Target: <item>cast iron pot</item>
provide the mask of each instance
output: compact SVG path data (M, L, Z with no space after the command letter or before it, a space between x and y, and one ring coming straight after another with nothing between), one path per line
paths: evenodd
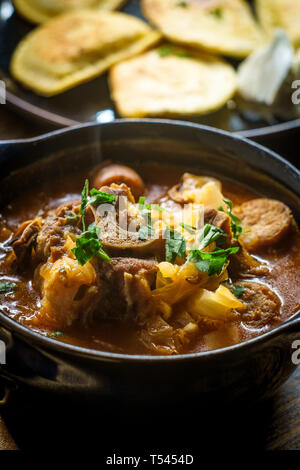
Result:
M296 340L300 338L300 312L287 322L256 338L234 346L210 352L170 357L131 356L96 351L61 343L54 339L42 336L15 322L0 311L0 338L7 344L6 363L1 369L2 376L38 389L79 398L113 399L129 401L154 402L185 397L196 398L204 403L211 401L254 401L271 395L290 375L297 366L292 359ZM268 197L276 197L289 205L299 224L300 220L300 172L278 155L255 143L219 130L184 122L160 120L122 120L107 124L91 124L57 131L34 139L0 142L0 166L1 184L0 209L14 197L33 185L40 187L45 180L53 179L77 168L83 168L83 179L87 169L103 159L117 160L129 164L134 161L148 159L182 167L183 171L193 171L200 174L215 174L244 184Z

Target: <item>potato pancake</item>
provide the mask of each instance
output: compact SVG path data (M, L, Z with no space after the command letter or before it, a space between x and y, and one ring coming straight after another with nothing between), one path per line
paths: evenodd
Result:
M73 10L85 8L93 8L101 10L111 11L120 7L124 2L124 0L14 0L13 2L16 10L26 19L34 23L43 23L52 18L52 17L70 10Z
M224 61L214 56L169 45L165 45L137 57L118 64L111 69L110 77L111 93L121 116L126 117L161 116L171 115L175 116L198 115L210 113L220 108L235 94L237 83L235 70Z
M42 95L49 96L55 95L100 75L117 62L136 55L155 43L160 39L161 35L139 19L123 13L97 12L90 10L78 10L60 15L34 30L19 43L13 55L11 65L11 72L14 77L27 87Z
M263 35L253 15L249 6L245 0L188 0L184 1L172 0L142 0L142 7L144 15L170 40L194 47L205 49L211 52L241 58L245 57L255 50L262 41Z
M256 8L258 17L261 24L267 33L272 36L275 29L279 27L285 30L293 43L296 47L300 47L300 0L256 0Z

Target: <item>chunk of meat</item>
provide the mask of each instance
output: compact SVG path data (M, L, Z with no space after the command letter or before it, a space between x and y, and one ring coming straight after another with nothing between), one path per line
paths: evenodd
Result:
M93 184L95 188L100 189L103 185L108 186L113 183L120 184L124 183L130 188L136 200L143 194L145 190L145 186L143 181L141 177L132 169L126 166L118 164L113 164L104 167L99 170L94 179Z
M129 186L128 187L125 183L119 184L113 183L109 186L105 185L100 187L100 191L105 192L110 194L114 194L117 198L122 196L127 198L129 202L134 203L135 203L135 199Z
M40 230L42 225L42 218L38 218L23 222L15 234L12 244L13 249L17 259L19 265L27 264L30 260L32 254L32 250L35 244Z
M102 288L102 293L99 311L100 316L105 317L123 319L127 317L133 318L139 322L153 313L154 305L151 294L151 287L154 283L157 270L157 263L153 260L146 260L131 258L113 258L111 263L106 263L98 260L98 270Z
M282 240L283 238L288 232L291 225L292 217L291 211L286 205L279 201L261 198L248 201L235 209L235 213L241 218L244 232L250 231L241 235L241 239L249 251L254 251L266 246L275 244Z
M105 266L109 266L110 272L106 271L106 275L111 276L109 275L116 274L118 275L126 272L132 275L138 274L142 272L151 275L155 274L157 271L157 263L153 260L147 260L132 258L114 258L110 264Z
M39 262L44 262L51 256L52 252L56 251L55 258L57 258L57 253L61 251L65 243L65 223L59 219L55 217L51 217L46 218L37 237L36 242L36 252L37 258Z
M100 219L97 224L101 228L100 236L100 240L108 254L112 256L127 256L132 257L137 256L141 258L155 256L159 260L163 259L165 251L165 239L159 236L145 240L140 240L138 232L133 232L122 229L116 222L115 220L108 217Z
M232 238L232 234L230 217L225 213L220 211L218 211L212 208L207 208L207 206L204 210L204 222L205 224L209 224L217 227L221 229L226 233L229 235L230 239Z
M178 352L177 347L176 333L172 326L164 319L158 310L158 301L152 296L151 287L154 284L157 271L157 263L153 260L145 260L130 258L114 258L110 264L105 264L100 262L100 267L99 276L101 281L102 291L102 296L99 303L99 312L102 317L104 315L110 318L116 318L120 320L133 319L140 328L139 335L140 340L152 353L165 355L169 355Z
M113 257L120 257L118 256L146 258L153 256L160 260L164 257L165 247L165 240L161 234L145 240L140 238L139 233L139 229L146 224L145 220L134 206L134 199L129 188L125 184L119 185L113 184L109 187L105 186L101 187L101 191L114 194L117 198L114 207L116 211L106 212L103 214L96 213L96 222L100 230L100 240L108 254ZM127 198L126 202L119 199L123 196ZM130 213L130 208L133 211Z
M235 245L240 247L239 251L231 256L230 262L227 268L231 279L234 281L242 277L244 278L264 276L268 274L269 270L268 266L259 261L252 256L248 251L244 245L241 241L235 243Z
M80 235L80 228L67 222L67 216L75 214L74 209L78 202L70 202L62 205L55 211L49 211L48 215L44 219L38 218L24 222L19 228L15 234L12 246L17 259L17 263L21 268L24 264L31 263L35 265L46 262L51 255L53 262L63 255L63 249L67 236L71 233Z
M47 217L43 221L43 223L36 240L36 258L39 263L45 262L50 256L53 262L64 254L64 247L67 239L71 234L76 235L80 235L81 231L78 227L68 223L66 219L62 217L58 217L55 212L51 211Z
M275 324L279 321L281 302L277 294L266 285L254 282L243 281L235 283L244 287L244 292L240 300L246 305L246 310L237 310L240 315L240 319L247 327L256 328L261 328L269 324Z
M76 216L79 211L81 203L81 201L79 200L75 200L73 201L68 201L60 205L55 211L57 216L58 217L66 219L69 217Z

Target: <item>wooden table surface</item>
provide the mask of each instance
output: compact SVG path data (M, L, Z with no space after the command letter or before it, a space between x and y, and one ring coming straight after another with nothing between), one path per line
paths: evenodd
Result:
M217 427L217 434L220 440L222 425L226 433L226 421L231 421L229 441L238 439L251 449L282 450L300 450L300 367L291 378L279 389L274 398L265 403L249 409L243 419L238 413L220 418ZM92 436L89 424L95 417L93 412L76 410L76 415L71 410L61 424L58 416L49 414L43 404L37 398L34 403L23 406L20 390L5 407L0 408L0 449L29 448L31 441L33 448L44 434L48 439L49 433L49 422L54 423L60 430L57 435L62 437L68 433L70 441L74 432L74 443L78 434L78 420L80 415L85 427L84 433L87 441L91 442ZM7 109L6 105L0 105L0 139L10 139L35 136L51 129L27 122ZM296 142L289 142L290 148L284 144L285 156L293 155L292 159L294 163ZM147 426L155 426L156 416L147 419ZM202 444L205 448L205 436L199 435L199 450ZM189 450L189 443L182 438L182 442L185 448ZM161 450L162 443L157 442L157 451ZM190 420L189 412L190 404L187 404L187 412ZM31 429L32 435L28 437L28 428ZM41 414L44 418L41 421ZM30 425L29 421L35 424ZM210 438L206 434L206 439Z

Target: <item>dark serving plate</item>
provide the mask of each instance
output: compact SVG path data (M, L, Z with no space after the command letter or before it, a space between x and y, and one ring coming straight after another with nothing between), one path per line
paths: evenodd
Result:
M110 98L106 74L54 97L48 98L41 97L23 87L10 76L9 65L12 54L19 41L34 27L14 12L11 0L0 0L0 80L5 80L7 91L7 103L17 111L29 118L58 127L70 126L87 122L110 122L119 117ZM237 109L230 109L226 107L216 113L196 119L192 118L187 120L215 127L242 135L251 138L256 138L261 141L266 136L270 136L271 140L275 139L278 133L282 134L289 133L300 127L300 118L288 121L282 121L268 110L255 108L244 103ZM139 0L128 0L123 7L123 11L141 17Z
M7 345L6 365L1 366L0 375L43 391L53 391L78 397L112 398L122 400L159 402L188 396L201 398L204 402L211 401L246 400L250 402L271 395L289 376L297 366L292 362L293 342L300 339L300 318L299 313L285 323L258 337L234 346L209 352L169 357L135 356L95 351L62 343L34 332L10 319L2 312L0 306L0 337ZM61 130L33 139L0 142L0 172L1 178L0 209L14 197L35 184L40 190L44 182L63 176L68 172L82 169L83 178L87 169L104 159L116 160L129 164L147 160L180 166L186 170L208 174L218 174L225 178L236 180L267 196L279 198L290 206L298 222L300 222L300 172L277 154L255 143L219 130L179 121L155 120L122 120L106 124L87 124L83 126Z

